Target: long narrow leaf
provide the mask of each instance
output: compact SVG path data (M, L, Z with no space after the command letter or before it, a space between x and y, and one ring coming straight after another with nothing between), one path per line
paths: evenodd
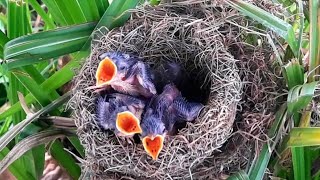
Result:
M84 24L55 30L43 32L15 39L9 42L5 46L5 52L6 66L10 69L31 64L42 60L60 56L66 54L74 52L80 50L83 45L87 40L95 26L95 23L87 23L89 24Z
M50 112L52 110L58 107L62 104L67 101L71 93L71 92L65 94L58 99L51 103L47 106L43 108L37 112L33 114L29 117L23 121L16 125L12 128L4 135L0 138L0 151L24 128L33 121L38 118L41 114Z
M264 174L267 168L273 149L274 151L275 146L279 140L279 131L286 119L287 115L287 113L286 106L282 105L279 110L276 114L276 118L274 123L269 131L268 136L270 138L275 138L271 143L270 145L266 143L264 144L257 160L252 163L248 174L249 174L250 179L263 179Z
M310 83L307 83L303 85L299 86L296 86L289 91L287 99L288 111L291 113L296 112L306 107L310 102L311 101L314 94L317 83L318 82L314 82Z
M288 64L284 66L284 71L283 73L286 79L288 87L289 90L293 88L294 86L301 85L304 83L304 75L303 68L299 63L299 62L293 59Z
M319 146L320 144L320 128L311 127L309 128L293 128L290 133L290 138L288 142L288 146L291 147L296 147L315 146Z
M226 0L229 5L245 14L269 28L275 32L280 36L286 40L292 49L295 54L296 55L297 55L299 51L296 38L293 29L291 25L285 21L278 18L260 8L249 3L245 2L241 0Z
M320 49L319 42L319 27L320 21L317 19L319 18L318 16L319 0L310 0L310 7L309 5L310 11L310 53L309 66L309 70L310 74L308 79L309 81L310 82L315 80L314 76L316 73L316 71L318 75L319 70L316 70L315 72L315 68L319 68L320 63L319 56L319 47Z
M37 12L41 17L45 23L48 27L50 29L54 29L56 27L52 19L53 18L50 18L46 12L42 9L39 3L35 0L28 0L28 2Z
M60 130L51 130L47 131L44 131L34 135L28 137L18 143L6 156L0 163L0 173L1 173L13 162L20 157L29 150L37 146L65 136L64 132Z
M16 161L14 162L10 165L8 169L9 169L12 174L18 179L20 180L21 179L33 179L33 178L30 174L26 173L24 172L26 171L21 171L21 169L25 168L22 166L20 162ZM1 160L11 151L7 148L4 148L0 153L0 160Z
M77 179L80 177L81 171L80 167L76 163L72 156L67 152L63 149L63 145L59 141L55 141L52 145L50 151L51 155L55 158L54 159L58 161L60 165L66 169L69 174L74 178L72 179Z
M90 51L88 49L85 51L83 50L90 47L91 37L86 43L81 52L77 54L77 56L70 62L59 71L48 78L45 82L41 84L41 87L48 90L48 91L52 91L58 88L62 85L71 80L74 75L74 71L71 69L79 68L82 59L87 56ZM117 0L112 3L99 22L95 29L96 29L102 26L106 26L107 28L112 29L111 25L124 23L127 19L123 19L115 18L123 15L128 16L128 14L123 14L127 9L134 8L138 1L139 0ZM0 120L5 118L13 114L21 109L20 104L15 104L6 111L0 115ZM27 95L25 98L27 103L35 102L33 101L35 100L31 95ZM121 10L123 11L119 11L119 7Z
M305 180L306 178L306 171L310 170L311 169L306 169L305 163L304 148L302 147L292 147L291 149L294 173L295 180Z

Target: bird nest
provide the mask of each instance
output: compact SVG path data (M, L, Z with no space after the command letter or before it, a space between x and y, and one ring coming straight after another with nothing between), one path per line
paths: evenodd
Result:
M226 41L230 40L230 32L225 25L228 17L219 7L195 1L196 3L186 4L182 3L164 4L156 7L142 6L132 11L131 19L123 26L110 31L104 27L96 31L92 44L91 55L86 61L75 79L75 92L70 104L74 111L79 137L85 148L86 155L83 167L83 173L87 172L94 178L105 178L130 177L136 179L154 178L159 179L186 179L198 174L208 173L208 168L199 173L202 167L208 167L202 164L208 164L214 153L229 139L233 129L238 104L241 98L242 84L238 73L237 62L230 51L234 45L228 46ZM194 122L189 122L174 136L167 136L158 160L153 160L146 154L141 143L132 139L119 137L105 132L98 124L95 113L95 104L98 94L87 88L95 84L95 75L99 62L98 56L107 51L117 51L139 55L147 63L153 68L160 67L165 61L175 61L187 69L188 74L192 79L189 86L184 89L180 89L189 101L201 101L206 107ZM240 32L236 32L236 36L240 36Z

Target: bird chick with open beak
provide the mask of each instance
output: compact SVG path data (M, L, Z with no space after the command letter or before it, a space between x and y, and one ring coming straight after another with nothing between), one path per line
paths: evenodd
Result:
M164 140L167 133L171 133L176 122L187 121L191 121L195 119L198 115L203 106L202 104L198 103L190 103L185 100L182 96L179 90L172 84L168 84L163 88L163 92L159 95L154 97L150 102L148 106L141 122L142 134L141 133L143 146L146 152L155 160L157 159L163 147Z
M117 52L107 52L99 56L100 61L96 74L96 87L99 88L112 87L115 91L136 96L140 95L148 98L156 94L156 89L153 83L153 74L152 74L149 66L141 61L136 57L128 54Z
M97 116L98 122L104 129L114 131L115 134L119 136L132 136L135 134L143 132L140 125L140 119L145 105L144 101L134 97L118 93L114 93L109 95L105 98L99 97L97 101Z

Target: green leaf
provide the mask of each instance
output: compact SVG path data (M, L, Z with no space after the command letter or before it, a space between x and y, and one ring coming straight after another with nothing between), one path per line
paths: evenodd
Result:
M62 167L66 169L66 170L73 179L79 179L81 172L79 165L77 165L75 161L71 155L66 151L63 148L62 142L56 141L51 145L50 153L53 157Z
M57 6L56 0L43 0L41 1L45 4L48 9L48 10L53 17L55 21L56 22L61 25L63 26L68 25L72 25L72 19L66 19L66 18L64 14L58 5Z
M265 26L269 28L275 32L280 36L285 39L292 49L296 56L297 56L299 51L297 43L293 29L291 25L285 21L267 12L260 8L249 3L245 2L241 0L227 0L226 2L232 7L236 9L255 20L259 22Z
M13 139L28 125L44 113L47 113L56 108L59 107L65 102L69 99L71 92L68 92L59 98L37 112L31 115L24 120L19 123L10 129L7 133L0 137L0 151L7 146L9 142Z
M310 8L310 44L309 49L310 47L309 64L309 74L310 72L309 79L308 77L309 82L314 81L315 78L313 77L317 74L319 74L319 69L315 70L315 68L318 68L320 64L319 48L320 48L319 43L320 38L319 33L319 22L318 18L319 18L318 14L319 14L318 10L319 6L319 0L311 0L309 10Z
M290 138L288 142L288 146L291 147L296 147L315 146L319 146L320 144L320 128L316 127L310 127L308 128L293 128L290 132Z
M9 170L16 178L20 180L27 179L33 179L33 178L30 174L24 173L26 172L21 170L24 168L19 161L16 161L14 162L10 165L8 169L9 169ZM3 159L10 151L7 147L3 149L0 153L0 159L3 160Z
M284 76L286 79L288 87L288 89L292 89L294 86L301 85L304 83L304 77L303 66L301 66L297 60L293 59L292 60L292 61L288 63L288 64L284 66L284 73L283 71Z
M41 178L43 174L45 159L45 146L43 145L39 145L38 147L34 147L32 150L33 156L35 160L34 163L35 168L37 177L35 178L37 179L41 179Z
M101 17L102 17L104 13L107 9L109 5L109 4L107 0L95 0L97 6L100 16Z
M228 177L227 180L250 180L248 175L242 170L236 173L231 176Z
M82 47L82 51L79 52L74 59L61 69L50 77L43 83L39 86L41 87L49 92L55 90L64 84L72 79L74 75L74 71L71 69L80 68L81 60L85 57L90 53L89 48L90 48L91 38L89 38L85 45ZM107 10L104 15L99 22L95 29L102 27L100 26L105 26L110 29L116 25L121 25L126 21L128 17L128 13L122 13L127 10L134 7L138 2L138 0L117 0L112 3ZM6 111L0 115L0 120L5 118L13 114L21 109L20 104L14 104ZM27 103L34 102L34 99L30 94L25 97ZM119 18L123 16L125 18ZM18 42L21 43L23 42Z
M309 104L313 97L317 82L313 82L311 83L307 83L303 85L293 87L289 92L288 94L287 101L288 110L291 114L292 113L296 112L304 108Z
M25 153L33 148L38 146L49 142L58 138L66 137L65 136L65 134L71 134L64 131L58 130L46 130L48 131L43 131L28 137L24 139L14 146L10 151L2 160L0 163L0 173L2 172L11 164L16 160L20 158ZM41 149L37 149L41 151L37 151L39 152L45 152ZM42 159L44 160L44 156Z
M275 121L270 129L268 133L268 137L271 139L272 137L272 141L263 145L262 149L259 154L258 158L252 163L248 174L250 179L258 180L263 179L266 170L272 153L275 148L275 146L278 142L280 138L280 132L279 132L287 118L287 113L286 106L282 105L279 110L278 112L277 110Z
M68 138L71 143L76 149L77 151L81 156L83 158L85 157L85 153L84 149L79 140L77 137L68 137Z
M83 23L88 22L86 18L85 12L87 11L86 9L82 9L79 3L78 4L78 0L70 0L66 1L61 1L59 2L65 4L66 7L73 7L71 8L67 8L66 10L71 16L71 17L75 23L79 24Z
M305 154L304 147L293 147L291 148L292 156L293 168L294 172L294 176L295 180L300 180L311 179L311 176L307 178L306 175L307 175L307 171L310 171L310 169L306 169Z
M49 29L54 29L56 27L53 20L48 15L41 7L39 3L35 0L28 0L28 2L37 12L41 17Z
M95 23L89 23L65 28L58 29L50 31L42 32L18 38L8 42L5 46L4 55L6 60L7 60L5 65L10 69L27 65L33 64L42 60L60 56L66 54L74 52L80 50L83 45L87 40L95 26Z
M8 131L10 127L12 124L12 119L13 118L10 117L6 118L6 119L4 123L1 127L0 132L0 136L1 136Z

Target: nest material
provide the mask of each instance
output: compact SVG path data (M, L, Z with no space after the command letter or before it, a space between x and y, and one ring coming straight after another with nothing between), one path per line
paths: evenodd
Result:
M100 29L96 34L92 44L92 53L83 66L75 80L75 92L70 104L74 111L79 137L86 150L86 158L83 167L83 173L88 172L91 177L101 179L116 179L120 177L164 179L216 178L217 173L230 169L237 169L242 168L250 153L245 150L253 142L238 135L233 137L222 149L221 153L217 154L217 150L230 138L234 125L235 116L237 112L237 104L241 98L252 99L260 104L264 99L254 99L255 95L252 91L254 85L245 86L249 94L241 96L242 85L239 77L237 65L241 68L246 68L247 64L243 64L236 61L233 55L240 57L247 55L245 51L238 49L247 43L237 43L242 33L238 26L230 25L230 17L235 18L235 12L226 12L222 9L212 4L205 4L200 1L194 1L187 5L183 3L165 4L154 8L148 6L140 7L132 12L131 19L122 27L109 31L105 28ZM187 123L186 127L180 130L178 135L166 138L164 146L156 162L146 155L142 145L129 139L123 139L107 133L98 126L95 116L95 101L97 94L85 89L95 84L95 72L99 63L98 56L105 51L119 51L136 54L145 59L145 61L153 67L158 67L166 61L174 61L183 65L194 79L193 86L198 86L194 92L201 96L187 97L201 99L206 106L205 110L194 123ZM249 47L253 56L263 47ZM255 57L246 56L247 62L254 61ZM249 68L240 73L246 73L256 71ZM244 140L240 143L235 143L234 148L226 149L239 140Z

